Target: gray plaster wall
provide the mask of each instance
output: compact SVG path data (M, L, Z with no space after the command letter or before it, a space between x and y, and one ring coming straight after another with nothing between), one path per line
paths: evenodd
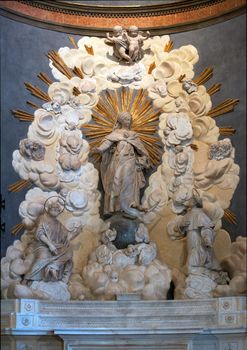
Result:
M1 192L6 202L6 207L2 214L2 222L5 222L5 232L1 232L1 253L4 257L7 248L14 240L20 237L21 232L15 237L10 233L11 227L20 222L18 208L26 193L25 189L17 193L9 193L6 187L20 179L14 171L11 164L13 151L18 148L19 141L26 137L29 124L20 122L11 115L10 109L23 109L33 113L33 108L26 106L27 99L40 104L40 101L31 96L24 86L24 82L29 82L46 90L47 86L36 77L39 72L44 72L51 77L48 61L46 55L49 50L57 50L61 47L70 45L67 34L38 28L11 20L0 16L1 34L1 173ZM246 99L245 95L246 87L246 38L245 34L246 16L242 15L231 20L202 29L170 35L176 49L183 45L192 44L198 49L200 60L196 66L196 73L200 73L206 66L214 66L214 77L205 85L210 86L214 83L223 83L222 90L212 97L213 104L216 105L228 98L236 98L241 100L234 112L218 117L216 122L220 126L231 126L237 129L237 133L231 137L233 144L236 148L236 162L241 167L240 175L241 179L232 201L230 209L237 215L238 225L232 225L223 220L223 226L231 235L233 241L237 235L244 235L246 231L246 126ZM79 40L79 35L74 37Z

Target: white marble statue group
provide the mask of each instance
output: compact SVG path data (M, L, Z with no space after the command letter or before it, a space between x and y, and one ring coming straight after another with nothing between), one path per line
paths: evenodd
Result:
M27 138L20 141L19 149L13 153L13 167L22 179L31 181L35 186L27 192L25 200L21 203L19 211L26 232L8 248L6 255L1 261L1 289L3 298L38 298L52 300L112 300L122 294L136 294L142 299L166 299L172 280L175 286L174 299L204 298L228 295L243 295L246 290L246 238L240 237L231 245L228 233L222 229L221 219L229 205L239 180L239 168L234 162L234 151L230 139L219 140L219 129L208 113L213 105L204 85L196 85L192 80L194 74L193 67L198 60L197 50L191 44L165 53L164 47L169 41L169 36L151 37L149 33L141 34L136 26L132 26L126 31L120 26L115 26L111 35L107 32L107 39L84 37L78 41L78 49L61 48L58 53L69 68L78 67L83 73L83 77L67 78L49 62L54 76L58 81L49 85L48 93L51 101L35 111L34 120L29 128ZM145 125L145 117L150 110L159 111L158 127L152 133L159 137L162 151L158 166L153 167L152 158L156 140L149 130L153 130L152 124ZM89 144L82 128L93 119L93 140L100 136L100 142ZM139 101L132 100L135 91L142 90L152 107L138 95ZM94 49L94 55L89 55L85 48L89 43ZM100 166L95 163L94 156L100 158ZM150 73L149 66L155 62L154 68ZM191 149L192 140L198 151ZM186 75L186 80L180 80L181 75ZM75 86L80 93L73 94ZM130 93L126 99L126 87ZM101 192L98 185L101 180L102 186ZM123 64L125 71L118 70ZM152 175L148 177L152 167ZM103 104L99 106L100 98Z

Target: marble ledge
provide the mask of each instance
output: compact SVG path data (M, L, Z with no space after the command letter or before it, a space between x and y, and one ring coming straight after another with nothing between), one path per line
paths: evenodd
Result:
M30 299L1 300L2 335L30 335L34 334L47 335L61 335L113 334L126 335L143 334L147 335L164 334L225 334L246 334L246 297L227 297L214 299L198 300L146 301L72 301L64 303Z

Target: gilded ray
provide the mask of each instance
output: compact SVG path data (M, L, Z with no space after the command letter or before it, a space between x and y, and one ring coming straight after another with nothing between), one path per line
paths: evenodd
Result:
M208 90L207 88L207 93L211 96L217 92L220 91L221 87L222 84L218 83L217 84L213 84Z
M22 179L8 186L8 191L13 192L17 192L23 189L24 188L28 188L32 186L32 185L31 181Z
M83 125L82 128L87 128L91 130L106 130L111 132L112 130L112 128L110 127L106 128L102 128L102 125L92 124L85 124L87 125Z
M144 96L144 94L143 89L140 89L137 94L137 96L136 96L134 101L131 107L130 112L133 118L133 120L134 122L136 118L137 119L139 114L138 114L140 103L142 99Z
M202 73L197 77L192 80L198 85L202 85L208 81L213 75L213 67L208 67L204 69Z
M81 94L80 90L76 87L73 87L73 95L77 96Z
M127 101L128 105L129 106L130 106L133 100L134 93L134 89L128 89L128 103Z
M115 123L116 116L120 111L117 103L116 102L116 101L110 91L106 91L105 101L106 101L108 108L110 108L111 112L113 117L112 118L114 121Z
M238 104L239 100L237 99L228 99L221 103L217 106L213 108L208 112L208 116L212 117L213 118L223 114L228 113L233 111L235 106Z
M37 76L39 79L49 86L50 85L54 82L45 74L46 73L40 72Z
M95 111L102 114L103 115L105 115L106 114L107 116L107 110L104 106L104 104L103 106L100 100L99 102L95 108L94 107L94 111Z
M237 219L236 215L232 212L231 211L230 209L225 209L224 212L224 218L229 222L232 224L236 225L237 223Z
M48 94L44 92L39 88L35 86L32 85L32 84L25 82L24 84L26 88L26 89L30 91L32 95L38 98L47 102L49 102L51 100Z
M37 109L42 108L40 106L36 104L31 101L26 101L26 104L35 109Z
M64 75L69 79L71 79L74 75L72 71L66 64L62 58L59 54L59 53L53 50L52 50L48 52L47 56L52 62L53 66L57 69Z
M137 120L133 122L133 128L141 127L145 129L146 129L146 125L150 125L154 124L157 125L159 118L159 114L153 114L155 115L146 116L142 118L139 119L141 120Z
M164 52L170 52L172 49L174 45L173 41L170 40L165 46L164 48Z
M135 127L132 127L133 130L137 132L148 133L146 134L155 133L156 131L156 127L154 126L146 126L145 129L142 127L138 127L139 126Z
M229 135L230 136L235 134L236 133L236 129L235 129L232 127L219 127L219 131L221 135L225 135L225 136Z
M84 45L84 46L86 50L89 55L94 55L94 53L93 46L89 46L85 44Z
M101 139L107 136L110 132L101 131L100 133L99 131L95 132L96 131L90 132L89 131L84 133L85 135L86 136L92 138L90 139L95 139L96 137L96 139L100 137Z
M21 223L18 224L12 227L11 232L13 235L17 235L23 228L24 230L24 225Z
M75 66L73 70L72 70L75 75L82 79L84 78L84 75L81 69Z
M151 74L152 72L156 67L156 65L154 61L153 63L151 63L148 70L148 74Z
M73 37L69 35L68 36L69 40L74 48L77 49L78 49L78 46L74 38L75 37Z
M186 76L186 74L184 74L180 75L180 77L178 79L178 80L181 84L183 80Z
M112 124L107 120L104 118L100 116L95 113L92 114L93 118L97 124L103 125L107 127L111 127Z
M13 110L11 111L12 113L15 117L16 118L20 121L28 122L32 122L34 120L34 116L31 114L25 111L21 110L17 109L19 110Z
M124 111L132 113L132 125L131 129L136 132L142 141L149 154L151 165L154 166L160 162L162 150L162 146L159 138L156 133L159 120L160 111L154 108L151 100L148 96L147 91L143 89L131 89L127 87L123 87L116 90L105 90L100 94L98 104L94 107L92 115L92 123L84 125L81 125L81 130L88 140L91 149L99 146L104 138L113 130L119 113ZM94 160L101 159L99 155L93 155Z

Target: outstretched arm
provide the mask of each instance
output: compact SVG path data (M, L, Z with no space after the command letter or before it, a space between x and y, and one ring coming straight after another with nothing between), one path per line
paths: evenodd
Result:
M109 33L106 33L107 40L111 41L111 42L115 43L115 41L113 37L111 37Z
M96 152L101 153L105 152L108 149L112 146L113 142L107 139L105 139L100 146L95 149Z

